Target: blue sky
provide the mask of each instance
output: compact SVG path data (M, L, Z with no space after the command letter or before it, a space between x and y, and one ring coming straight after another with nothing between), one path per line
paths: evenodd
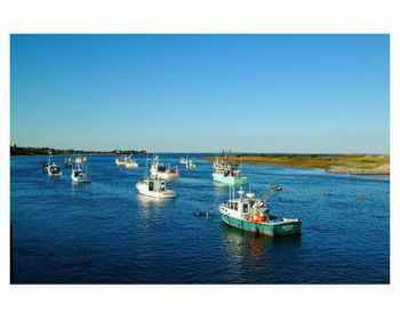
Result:
M11 139L21 146L41 146L103 150L122 148L146 149L151 151L200 152L213 152L225 149L241 152L306 152L321 153L352 152L384 153L389 151L389 37L385 35L12 35L11 40Z

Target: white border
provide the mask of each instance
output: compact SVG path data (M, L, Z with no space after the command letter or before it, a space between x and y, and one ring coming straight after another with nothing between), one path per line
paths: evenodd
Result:
M398 164L400 159L399 128L398 90L400 86L398 58L400 54L399 26L397 21L395 1L385 1L375 2L339 0L329 2L312 0L294 1L282 0L273 2L249 0L239 4L231 1L142 1L138 2L114 0L111 7L98 1L27 1L14 0L0 3L1 49L1 140L0 184L1 188L1 230L0 313L5 318L33 317L47 318L100 317L104 318L128 316L147 317L167 317L204 318L204 316L239 317L245 318L274 316L318 318L357 317L394 317L399 296L400 266L399 258L400 224L399 209ZM284 286L280 285L260 286L25 286L12 286L8 284L9 254L9 107L9 33L83 33L310 33L391 33L391 41L391 285L363 286Z

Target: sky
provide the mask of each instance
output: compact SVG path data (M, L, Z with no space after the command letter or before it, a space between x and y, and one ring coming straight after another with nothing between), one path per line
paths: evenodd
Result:
M389 35L217 35L11 35L11 142L21 146L68 148L91 150L140 149L157 152L216 152L229 149L234 152L330 153L389 153Z

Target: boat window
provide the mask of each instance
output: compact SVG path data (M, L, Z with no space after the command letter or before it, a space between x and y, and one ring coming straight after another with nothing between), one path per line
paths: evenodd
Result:
M238 204L236 201L234 204L234 210L238 210Z
M153 191L154 187L154 183L152 182L150 182L149 185L149 190L152 191Z
M243 212L246 213L248 212L248 204L246 203L244 204L243 205Z

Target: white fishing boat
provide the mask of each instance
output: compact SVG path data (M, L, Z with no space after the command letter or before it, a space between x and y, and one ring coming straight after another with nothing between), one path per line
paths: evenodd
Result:
M233 190L228 201L219 205L219 210L222 221L228 225L242 230L272 237L277 236L282 236L299 235L301 232L301 220L293 218L286 218L274 216L270 214L270 210L267 204L266 197L259 199L256 198L256 194L251 192L246 193L242 190L238 190L239 198L235 198L235 194Z
M190 170L194 170L196 168L196 164L190 159L186 164L186 169Z
M171 199L177 197L176 192L167 188L165 180L153 177L142 178L136 185L136 188L138 193L145 196L150 197L157 199Z
M81 164L82 165L86 163L87 161L87 157L82 155L77 155L79 156L75 156L74 162L78 164Z
M127 158L125 160L125 168L129 169L133 169L138 167L139 166L137 162L131 157L133 156L127 156Z
M181 157L179 161L179 163L183 165L187 165L188 161L188 156L184 157Z
M227 185L235 185L244 184L248 182L247 177L241 176L241 173L239 164L229 162L227 155L223 153L214 160L213 165L213 172L212 177L215 182Z
M125 165L126 163L126 156L118 156L115 160L115 164L119 166L121 165Z
M89 183L91 182L91 178L90 174L87 170L87 167L79 162L76 162L76 160L73 166L72 165L71 178L72 182L77 183Z
M157 178L162 179L167 181L171 181L177 179L179 176L179 172L178 167L168 167L164 164L159 162L159 160L158 156L155 156L152 161L150 169L150 172L151 176Z
M55 163L51 153L49 153L48 162L45 164L43 166L44 171L50 176L55 177L61 176L62 174L61 168Z

